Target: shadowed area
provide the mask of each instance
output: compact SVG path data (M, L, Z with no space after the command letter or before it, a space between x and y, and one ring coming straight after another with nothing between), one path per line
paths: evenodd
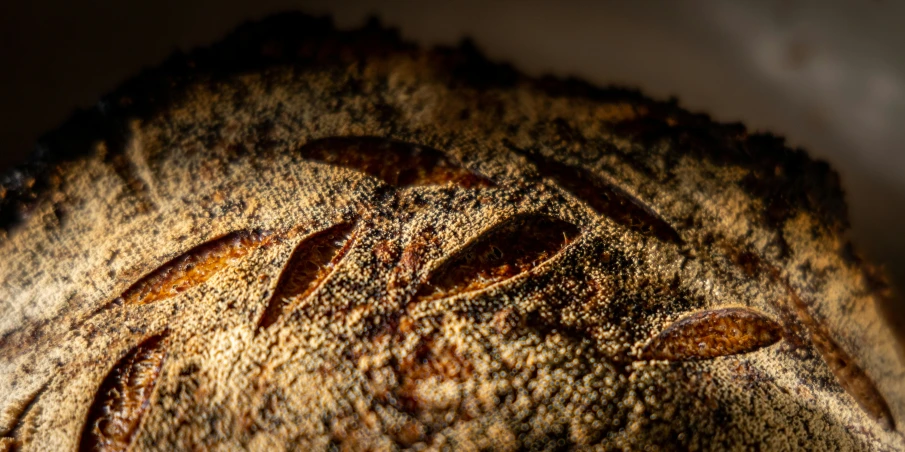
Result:
M376 137L333 137L314 141L303 146L297 151L305 158L357 170L377 178L390 185L401 187L408 186L443 185L450 183L466 188L483 188L495 185L491 180L472 172L451 160L441 151L428 147Z
M512 149L534 162L542 176L551 179L591 207L600 214L606 216L615 222L638 232L654 236L664 241L679 244L683 242L678 232L655 212L629 194L583 168L572 166L517 149Z

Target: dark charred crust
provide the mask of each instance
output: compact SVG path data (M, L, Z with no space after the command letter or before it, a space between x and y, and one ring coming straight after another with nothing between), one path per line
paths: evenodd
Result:
M59 181L55 176L63 163L90 156L98 143L108 143L108 154L122 153L129 138L129 122L134 118L144 118L180 100L186 86L201 82L211 83L239 74L257 71L273 66L288 65L301 69L317 67L341 66L370 57L415 51L414 46L401 40L397 31L383 28L376 20L357 30L337 33L330 19L313 17L299 13L285 13L256 22L243 25L218 44L186 53L174 54L156 68L143 72L104 97L95 107L76 111L61 127L43 136L28 161L0 176L0 230L8 231L26 218L38 202L58 187Z
M729 253L733 263L741 269L747 277L753 278L757 276L761 266L761 261L759 257L750 251L746 250L737 251L733 249L729 249Z
M258 323L257 332L269 327L280 319L286 311L297 305L314 291L332 271L348 249L352 240L352 234L355 227L354 223L340 223L303 240L294 250Z
M441 151L425 146L377 137L333 137L317 140L307 144L297 151L305 158L357 170L377 178L390 185L399 187L429 185L441 185L452 183L464 188L481 188L495 186L493 182L454 163Z
M479 89L503 88L512 87L519 81L525 80L525 76L509 64L494 62L487 59L473 41L465 38L458 47L440 47L435 50L441 60L440 64L451 76L451 86L459 85Z
M120 451L128 449L144 415L149 407L149 403L166 357L167 340L166 333L147 339L127 353L111 370L98 389L88 415L80 441L80 451Z
M53 177L60 164L92 154L96 142L110 143L109 153L121 153L128 136L127 120L146 116L165 107L178 99L187 85L203 81L212 82L234 75L280 65L290 65L299 69L344 65L367 58L399 53L415 53L415 46L400 39L396 30L383 28L376 20L357 30L337 33L330 20L297 13L287 13L242 26L221 42L210 47L172 56L156 69L145 71L102 99L95 108L78 111L59 129L42 137L35 153L27 162L0 177L0 229L8 230L24 218L37 202L58 185ZM772 228L798 210L814 212L837 230L848 228L847 215L838 176L826 163L811 160L803 150L785 148L781 138L763 134L750 134L739 124L713 123L707 115L684 112L674 100L667 102L652 101L636 91L622 88L600 88L577 79L549 77L527 79L510 66L488 61L469 40L457 48L434 49L438 66L448 68L451 84L459 83L478 89L509 87L523 80L551 96L576 97L601 101L623 101L635 104L647 114L618 123L614 131L639 142L652 144L664 140L674 144L672 160L687 154L722 165L736 165L751 170L742 187L765 202L764 219Z
M706 115L689 113L681 110L675 102L667 103L648 102L643 104L647 113L635 119L617 123L614 130L619 134L649 147L667 141L674 154L666 156L674 162L684 154L722 166L737 166L749 170L748 174L739 185L755 198L763 201L762 219L767 226L779 232L781 241L781 225L799 211L812 212L834 232L842 232L848 228L847 210L839 177L826 162L812 160L803 150L785 148L783 139L765 134L749 134L741 124L716 124Z
M534 86L552 96L588 99L609 102L623 101L635 105L638 117L615 123L614 132L641 144L649 149L662 141L671 144L667 161L676 161L685 154L721 166L738 166L751 171L740 184L748 193L764 201L763 220L773 229L799 211L813 212L836 233L848 229L848 215L838 174L825 162L811 159L804 150L786 148L783 138L763 133L750 133L740 123L716 123L706 114L690 113L682 109L675 99L665 102L652 101L636 90L610 87L602 88L574 78L560 79L553 76L534 81ZM643 165L644 160L635 160Z

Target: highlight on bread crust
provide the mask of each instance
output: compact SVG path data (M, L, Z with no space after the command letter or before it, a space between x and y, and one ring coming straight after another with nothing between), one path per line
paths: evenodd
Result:
M178 295L188 289L204 282L227 265L230 261L244 256L261 243L264 237L257 233L249 232L237 232L198 246L163 265L131 286L117 301L126 304L144 304L156 302Z
M376 24L345 32L307 16L283 15L243 27L219 44L175 58L133 80L43 140L43 155L0 183L0 409L0 446L27 450L280 449L344 450L435 449L633 449L896 450L905 448L901 432L905 406L904 369L899 345L882 316L883 282L851 251L839 177L826 165L768 135L756 134L623 89L597 88L580 81L530 77L485 59L472 45L421 50Z

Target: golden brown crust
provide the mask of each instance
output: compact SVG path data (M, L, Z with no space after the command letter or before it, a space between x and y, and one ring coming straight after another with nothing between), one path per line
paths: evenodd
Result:
M98 389L95 400L92 404L81 438L80 450L124 451L129 447L145 412L149 407L148 402L152 394L166 357L166 336L160 335L150 338L128 353L110 372Z
M471 48L418 50L377 26L337 33L326 21L289 15L247 26L212 48L174 59L131 82L44 140L45 155L5 180L0 211L7 234L0 238L0 310L0 445L47 450L88 448L105 443L151 450L202 448L459 448L644 448L902 450L905 371L899 345L881 316L881 292L846 240L845 208L835 172L775 140L624 91L597 89L576 81L533 79L485 60ZM102 421L112 411L122 423Z

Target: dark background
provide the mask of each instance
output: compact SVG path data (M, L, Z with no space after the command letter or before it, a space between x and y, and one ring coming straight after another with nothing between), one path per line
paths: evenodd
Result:
M239 0L61 1L1 2L0 13L0 169L22 160L40 134L59 126L75 107L87 107L128 77L163 60L170 53L212 43L240 23L290 8L333 16L340 27L357 26L374 13L386 24L400 27L404 37L426 44L453 43L469 35L494 59L507 60L531 74L577 75L599 84L615 83L637 87L658 98L676 96L689 109L710 113L720 121L742 121L754 129L766 129L787 137L790 143L832 163L842 174L851 210L855 240L868 255L887 266L897 287L905 287L905 155L900 149L905 141L905 36L905 2L870 0L810 1L774 0L655 2L542 2L504 1L424 2Z

